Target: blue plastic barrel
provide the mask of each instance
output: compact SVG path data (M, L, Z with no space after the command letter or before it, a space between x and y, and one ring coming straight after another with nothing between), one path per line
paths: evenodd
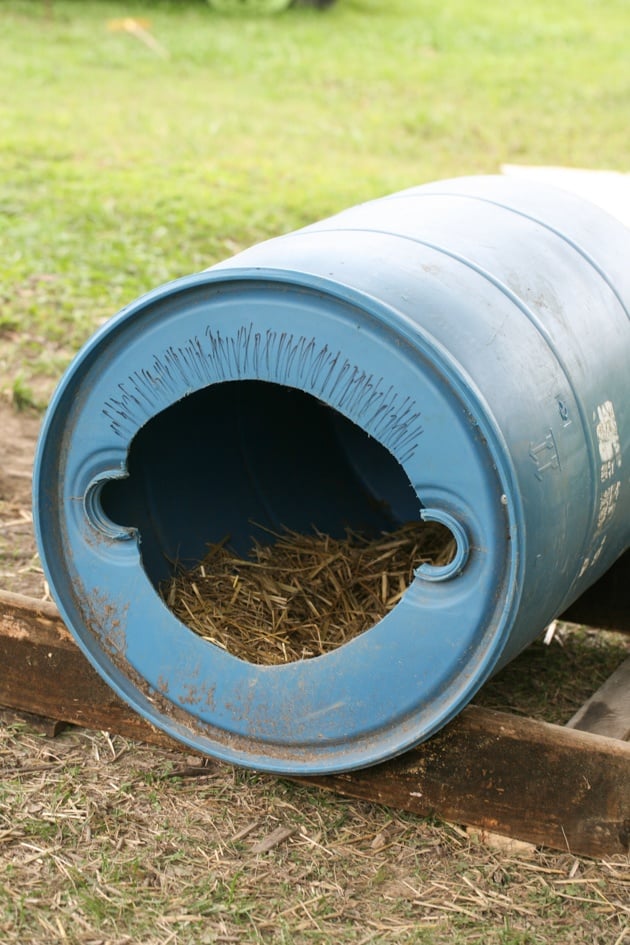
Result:
M41 557L52 593L78 644L113 689L152 723L196 749L233 762L277 772L316 773L354 769L395 755L433 734L467 704L488 677L526 646L630 546L630 232L601 210L561 190L507 178L481 177L435 183L364 204L303 230L263 243L207 271L163 286L127 307L96 333L64 375L45 419L35 464L35 517ZM346 525L377 530L422 518L443 523L456 538L457 552L448 566L422 566L398 605L370 630L325 656L278 666L251 665L194 634L171 613L156 590L176 562L198 562L208 544L227 535L246 554L257 526L342 534Z

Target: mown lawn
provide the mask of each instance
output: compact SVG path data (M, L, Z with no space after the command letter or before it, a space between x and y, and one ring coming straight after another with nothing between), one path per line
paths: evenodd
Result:
M226 17L213 12L203 0L110 2L95 0L4 0L0 6L0 57L4 93L0 98L0 265L2 272L0 323L0 387L27 403L32 386L44 399L70 357L98 323L143 291L171 278L202 268L252 242L291 229L359 201L434 178L497 171L503 161L628 169L630 68L627 45L629 18L627 0L573 0L488 3L470 0L340 0L326 11L297 7L275 17ZM117 27L129 15L148 20L150 33L167 55Z

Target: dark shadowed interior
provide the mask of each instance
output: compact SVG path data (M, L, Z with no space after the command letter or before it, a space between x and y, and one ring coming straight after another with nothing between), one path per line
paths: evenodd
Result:
M309 534L314 529L341 538L347 528L373 535L419 518L421 505L402 467L383 446L338 412L304 392L264 381L233 381L210 386L187 397L152 418L135 436L128 454L128 478L107 483L100 492L103 511L114 523L139 529L144 569L155 585L171 574L176 564L192 566L204 557L208 544L229 537L230 544L239 554L246 555L254 538L262 542L274 541L271 532L287 528Z

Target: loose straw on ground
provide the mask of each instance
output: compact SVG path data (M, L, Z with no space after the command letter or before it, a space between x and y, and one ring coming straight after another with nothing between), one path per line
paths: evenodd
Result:
M348 529L344 538L338 539L316 532L310 536L287 530L276 536L273 544L254 543L249 558L243 559L230 550L227 540L210 546L205 559L192 571L179 571L162 586L162 594L170 609L196 633L244 660L258 664L278 664L324 655L369 629L397 604L413 579L414 570L422 563L445 564L453 558L454 542L450 531L434 523L413 522L372 539Z

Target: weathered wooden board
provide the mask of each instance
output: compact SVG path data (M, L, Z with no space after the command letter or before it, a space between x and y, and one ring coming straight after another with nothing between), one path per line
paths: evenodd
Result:
M106 730L153 743L174 745L172 740L157 730L123 703L89 664L74 642L54 605L0 590L0 705L89 728Z
M538 844L594 856L625 852L630 848L630 744L471 706L456 721L424 745L387 764L346 775L310 780L334 791L422 814L437 813L439 817Z
M579 854L596 856L624 853L630 849L630 743L471 706L430 741L395 760L354 773L298 780L349 796L365 799L423 815L433 814L449 820ZM84 659L52 605L0 591L0 705L173 747L179 747L122 703Z

